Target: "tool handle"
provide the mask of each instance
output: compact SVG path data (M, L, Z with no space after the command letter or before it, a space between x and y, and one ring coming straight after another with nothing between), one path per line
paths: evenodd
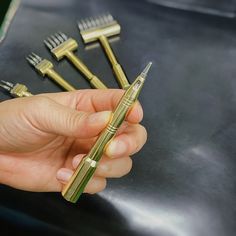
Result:
M48 69L50 70L47 70L47 75L58 84L67 91L72 91L76 90L76 89L61 77L55 70L51 69Z
M68 51L66 55L67 57L73 64L86 78L90 83L93 88L101 89L106 88L107 88L102 82L102 81L97 78L87 67L73 52ZM92 81L93 80L95 81Z
M62 196L68 201L75 203L83 192L88 182L92 177L96 169L97 163L97 162L92 160L89 158L85 157L81 162L77 168L73 175L67 184L64 188L62 192Z
M109 60L112 65L118 64L118 62L114 54L112 49L106 36L103 35L99 37L99 39L102 45Z
M99 39L102 45L109 60L112 65L113 69L114 72L117 78L119 84L121 88L126 89L130 86L129 81L128 81L124 72L121 66L116 59L116 58L113 52L111 47L110 46L108 39L104 35L100 37L99 38Z
M28 97L33 96L33 94L27 91L26 91L24 92L23 93L23 97Z
M107 86L102 83L101 80L100 80L95 76L94 75L90 81L90 83L91 87L99 89L107 89Z

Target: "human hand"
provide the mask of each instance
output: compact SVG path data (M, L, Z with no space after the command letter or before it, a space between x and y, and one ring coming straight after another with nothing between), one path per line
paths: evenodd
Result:
M43 94L26 98L21 98L10 100L0 103L0 183L5 184L20 189L31 191L61 191L64 184L67 182L84 155L90 150L100 132L105 128L108 122L112 111L116 106L123 93L123 90L82 90L74 92L47 94ZM130 171L132 164L130 156L140 150L146 141L147 134L145 128L138 123L142 120L143 113L142 109L138 101L131 110L122 126L118 131L118 134L108 146L99 164L94 176L90 181L84 191L90 193L95 193L104 189L106 185L106 178L120 177L126 174Z

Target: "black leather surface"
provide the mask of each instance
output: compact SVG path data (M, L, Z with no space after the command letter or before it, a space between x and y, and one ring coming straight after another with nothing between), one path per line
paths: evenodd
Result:
M209 14L226 17L233 18L235 17L236 4L236 0L148 0L148 1L164 6L191 11Z
M143 124L147 127L149 135L148 142L140 153L134 156L134 167L129 175L121 179L109 180L106 191L94 196L84 195L79 203L75 205L66 202L57 193L31 193L14 190L4 186L0 186L0 223L1 235L122 235L193 236L234 236L236 231L235 220L236 213L235 194L236 115L236 29L235 21L216 17L173 10L142 1L91 0L83 1L67 0L49 1L23 0L6 39L0 47L0 63L1 79L27 84L33 93L62 91L48 79L42 80L29 66L23 58L30 52L34 51L44 57L51 58L42 42L45 37L59 29L81 41L78 53L88 65L109 87L118 87L115 81L108 63L100 48L85 51L75 24L76 19L109 11L118 19L122 26L122 34L120 40L111 44L131 81L138 74L148 61L152 60L154 64L140 98L145 114ZM56 69L78 88L88 88L87 84L67 61L56 63ZM8 95L0 93L1 99L9 99Z

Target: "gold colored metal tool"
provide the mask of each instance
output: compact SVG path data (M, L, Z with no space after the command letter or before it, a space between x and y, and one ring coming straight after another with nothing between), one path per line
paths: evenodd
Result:
M119 84L121 88L126 89L130 86L129 82L121 66L118 62L111 48L108 40L107 37L114 36L120 34L120 32L121 28L117 21L113 19L112 15L108 14L106 14L93 18L89 18L82 20L78 22L78 26L80 31L81 36L84 42L87 43L93 42L99 40L104 49L107 56L112 66L114 72L117 78Z
M28 97L33 95L32 93L28 91L28 89L25 85L17 83L15 84L12 83L7 81L1 80L0 85L0 87L7 91L14 97Z
M75 55L73 51L74 51L78 48L78 44L77 43L74 39L70 38L68 38L68 36L61 32L55 33L57 34L52 35L45 40L44 41L45 44L51 52L52 54L58 61L65 57L84 75L90 84L93 88L101 89L105 89L107 88L101 80L93 74L81 60Z
M126 91L116 108L112 115L111 119L108 125L98 138L96 142L88 154L84 158L79 165L69 181L65 186L62 192L63 197L67 200L74 203L78 200L88 182L92 177L105 149L108 144L112 139L116 133L117 129L120 127L131 107L137 99L142 88L149 69L150 69L152 63L150 62L143 71L130 86Z
M33 66L38 73L44 77L46 75L58 84L63 88L68 91L72 91L76 90L76 89L61 77L53 68L53 64L48 60L42 58L34 53L32 53L26 57L27 61Z

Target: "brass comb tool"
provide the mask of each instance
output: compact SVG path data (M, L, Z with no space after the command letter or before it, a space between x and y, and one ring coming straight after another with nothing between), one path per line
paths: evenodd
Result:
M112 139L116 133L117 129L121 126L127 114L134 103L137 99L142 88L149 69L153 63L150 62L143 71L135 80L126 91L121 99L118 104L112 115L109 123L105 129L100 135L92 148L89 152L83 159L68 182L63 189L62 192L63 197L67 200L74 203L78 200L88 182L92 177L107 145Z
M105 89L107 88L98 77L95 76L79 58L75 55L73 51L75 51L78 47L77 41L71 38L68 38L68 36L61 32L59 32L53 35L52 35L45 40L44 41L45 44L51 52L52 54L58 61L65 57L84 75L90 84L93 88L101 89Z
M44 77L46 75L58 84L63 88L68 91L72 91L76 90L75 88L66 81L53 69L53 65L49 60L41 58L41 57L34 53L31 53L26 59L35 69L38 73Z
M93 18L93 17L82 20L78 22L78 27L80 31L81 36L84 42L84 43L88 43L93 42L99 40L104 49L107 56L112 66L114 72L117 78L119 84L121 88L126 89L130 86L129 82L121 66L118 62L110 46L108 39L108 37L113 36L120 34L121 27L120 26L117 21L113 19L112 15L108 14L106 14Z
M10 96L17 97L28 97L33 95L24 84L17 83L15 84L12 83L7 81L1 80L0 85L0 87L7 91L12 95Z

